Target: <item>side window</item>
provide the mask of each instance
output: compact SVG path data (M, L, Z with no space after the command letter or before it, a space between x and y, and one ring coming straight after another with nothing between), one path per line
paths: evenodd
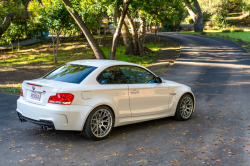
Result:
M112 67L111 67L107 69L106 69L97 77L97 81L101 84L125 84L127 83L125 77L118 66L114 66Z
M145 83L155 83L155 76L146 70L142 68L133 66L121 66L120 68L123 73L125 76L128 84L132 84Z

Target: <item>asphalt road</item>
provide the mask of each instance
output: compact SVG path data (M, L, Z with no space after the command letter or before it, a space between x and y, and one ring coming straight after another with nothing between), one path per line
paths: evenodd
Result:
M250 165L250 125L249 120L250 116L249 112L250 104L249 100L250 84L250 57L248 53L239 46L231 42L215 38L197 36L175 33L163 33L163 35L171 38L179 42L181 47L181 54L179 58L176 62L167 72L162 75L163 78L190 85L196 97L196 109L191 119L185 122L173 120L172 118L167 118L115 128L109 138L103 141L97 142L88 140L82 137L81 132L71 131L47 131L39 130L40 127L30 123L23 123L19 122L15 110L17 97L13 96L0 94L0 115L1 119L0 124L0 165L40 165L41 161L45 165L108 165L112 166L123 165L188 165L192 166L197 165L228 165L232 166L239 165Z

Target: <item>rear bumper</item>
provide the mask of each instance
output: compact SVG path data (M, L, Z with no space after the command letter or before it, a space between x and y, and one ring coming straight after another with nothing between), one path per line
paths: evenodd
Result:
M53 122L48 120L41 120L43 119L37 120L33 119L23 116L21 113L17 112L19 118L21 122L27 122L27 121L38 125L51 127L52 128L54 129L55 128Z
M49 103L44 106L31 103L26 101L21 97L17 100L17 107L16 111L17 111L19 117L20 117L26 121L39 125L42 125L53 126L54 129L59 130L74 130L81 131L88 115L92 108L92 107L88 106L68 105L49 104Z

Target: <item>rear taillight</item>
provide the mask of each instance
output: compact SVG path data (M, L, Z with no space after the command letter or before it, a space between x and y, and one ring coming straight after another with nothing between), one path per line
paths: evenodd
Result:
M23 98L23 90L21 85L20 97L21 95Z
M49 101L48 99L48 103L57 104L70 105L72 102L74 98L74 95L69 93L58 93L54 96L50 96Z

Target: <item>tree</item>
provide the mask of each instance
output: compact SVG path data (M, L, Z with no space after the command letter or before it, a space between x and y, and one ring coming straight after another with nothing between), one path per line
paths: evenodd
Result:
M133 43L132 38L130 33L126 22L124 21L122 26L121 31L125 47L125 55L128 55L132 54L134 49L133 48ZM118 17L120 17L121 13L121 11L118 12Z
M3 34L6 32L10 25L14 20L20 20L27 19L31 18L29 16L33 13L28 12L27 10L28 0L14 0L10 1L1 1L0 4L0 12L1 10L0 17L0 21L3 22L1 26L0 27L0 39L1 39ZM2 19L3 18L5 19Z
M113 37L112 45L110 53L110 59L114 60L115 59L115 55L117 46L117 42L120 34L121 29L123 25L125 16L126 16L130 2L130 0L123 0L123 10L120 17L118 24L118 25L114 34Z
M40 24L46 25L47 28L51 30L53 46L53 51L55 63L59 62L58 61L57 57L58 55L59 37L62 32L63 28L69 27L71 22L71 18L61 0L44 0L40 1L43 3L40 3L36 0L34 0L29 3L28 9L34 13L35 17L35 22L42 23ZM56 40L54 40L54 36L53 35L55 31L56 36ZM55 45L55 41L56 43L56 48Z
M200 6L198 2L198 0L190 0L192 1L187 0L183 0L184 3L186 7L187 8L190 15L194 21L194 28L195 32L203 32L203 17ZM191 7L194 6L195 10Z
M74 11L74 6L72 4L69 0L62 0L66 8L70 14L74 19L77 23L79 27L80 27L87 39L97 59L104 59L104 56L102 52L97 44L94 39L89 30L85 24L83 20L79 14L75 9ZM76 5L75 7L77 7Z

